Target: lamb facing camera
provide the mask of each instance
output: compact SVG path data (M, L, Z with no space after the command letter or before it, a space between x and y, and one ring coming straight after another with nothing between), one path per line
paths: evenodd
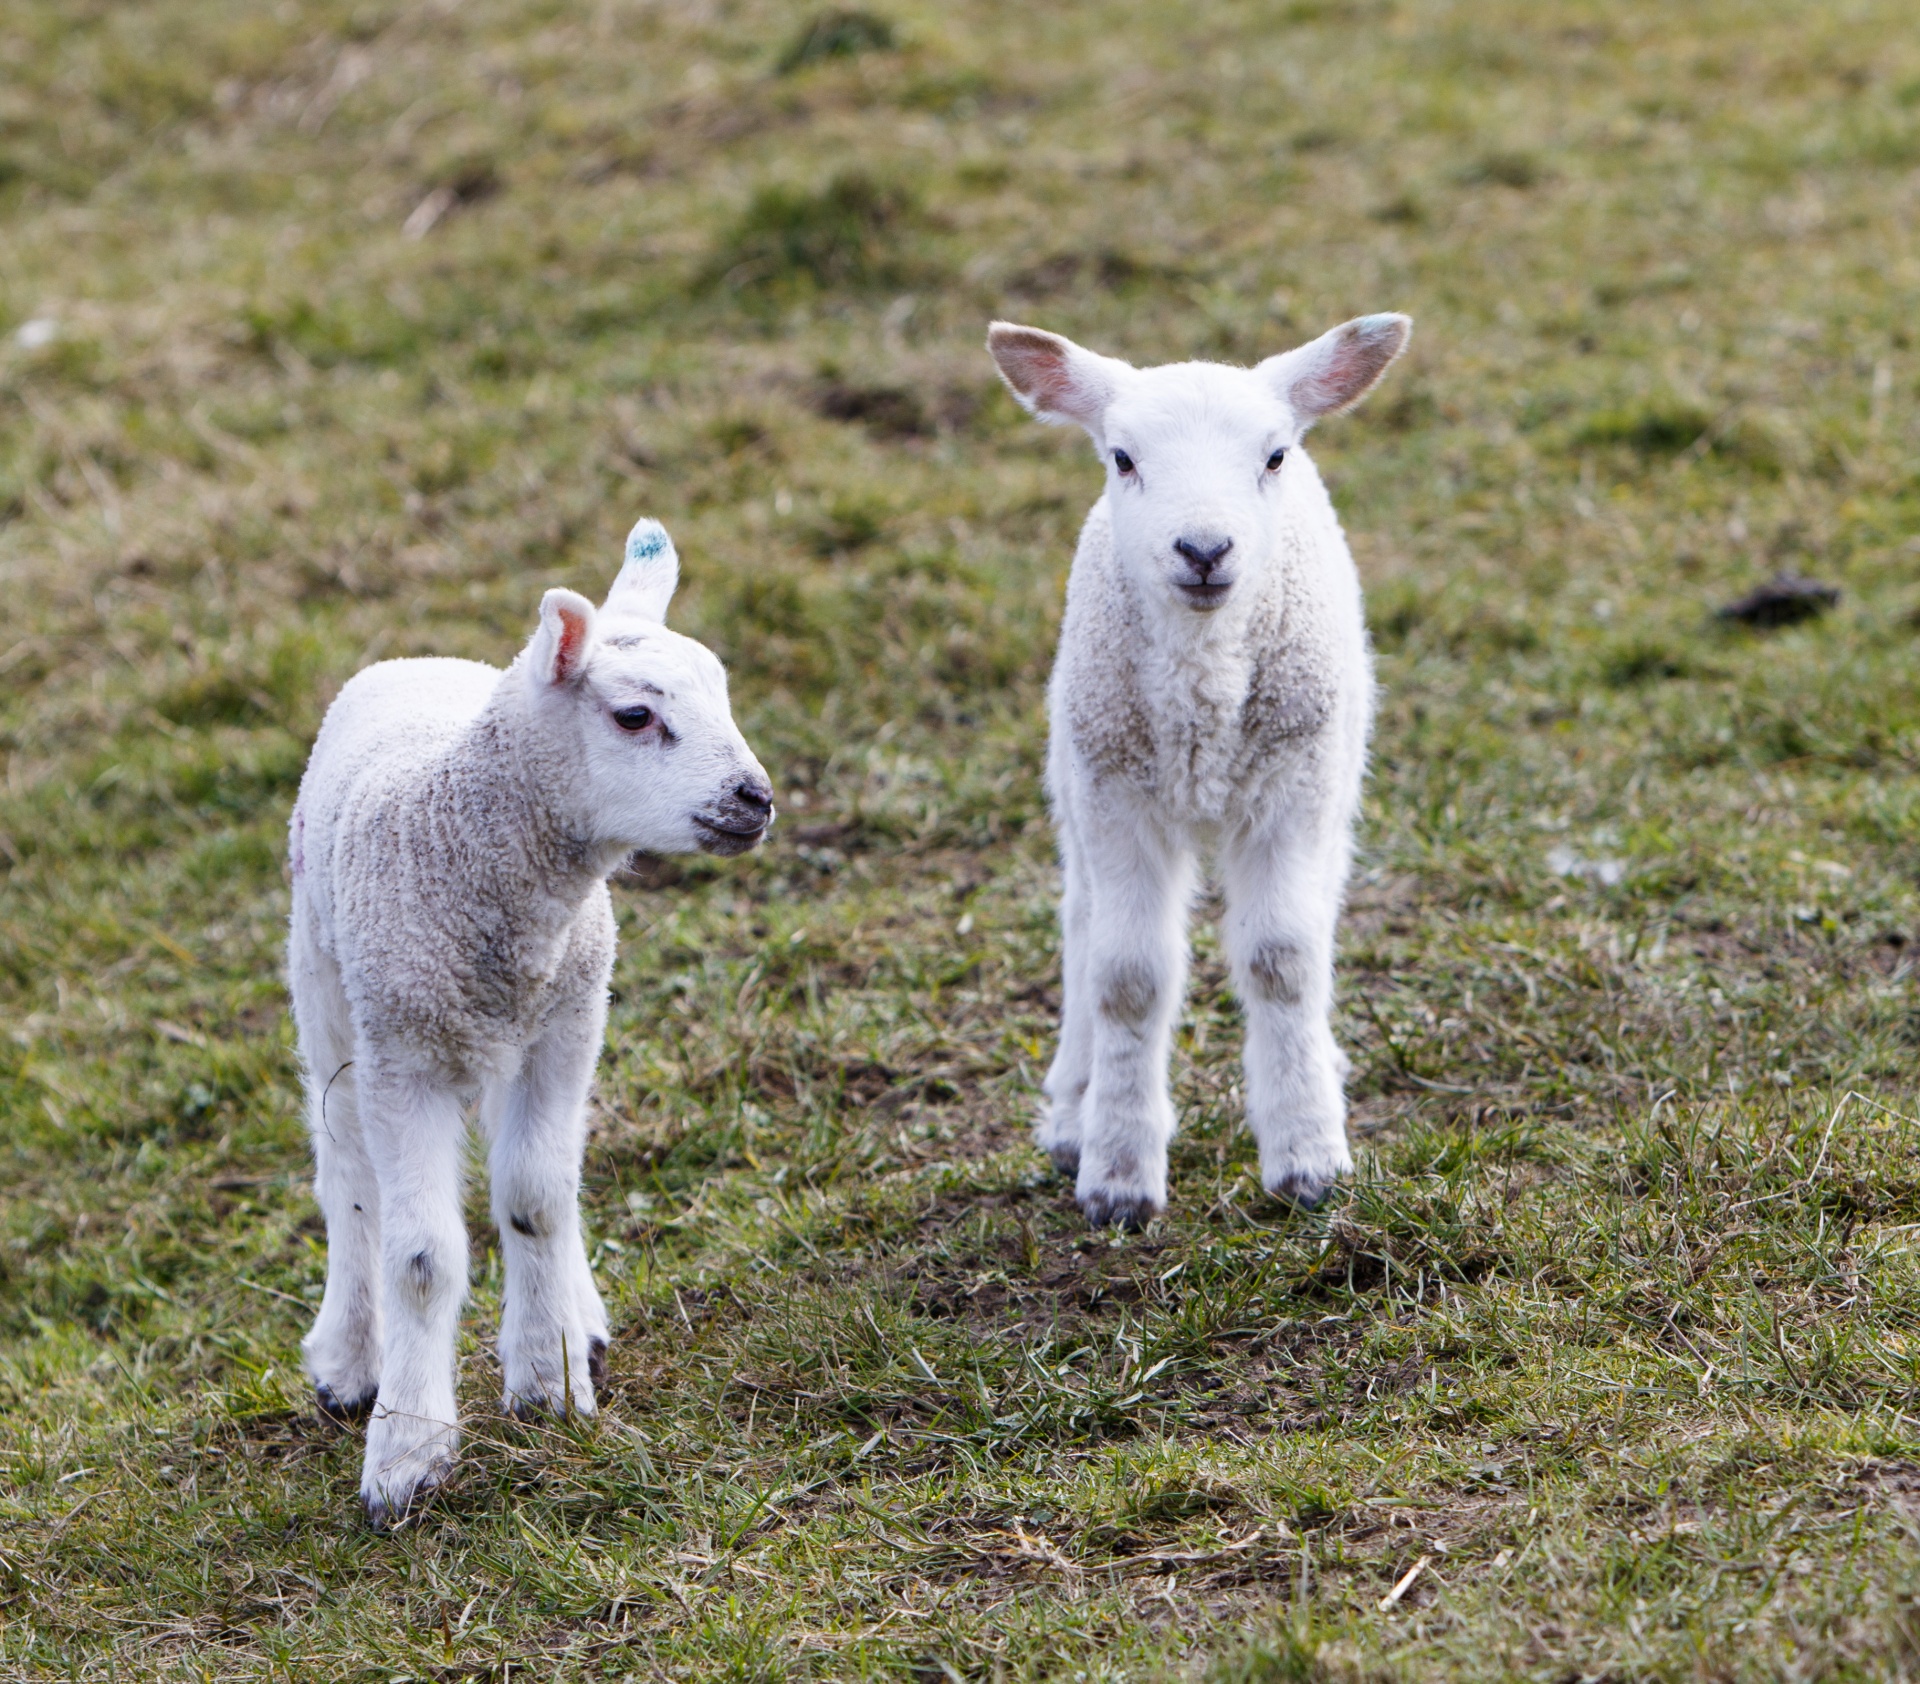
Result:
M1073 564L1050 698L1048 782L1063 862L1063 1024L1037 1134L1094 1224L1142 1225L1164 1209L1173 1112L1167 1079L1170 1033L1186 982L1186 920L1200 852L1212 852L1226 898L1225 941L1246 1019L1245 1104L1269 1192L1310 1207L1351 1167L1342 1088L1347 1065L1330 1032L1333 944L1348 868L1374 700L1358 578L1338 519L1301 439L1315 420L1357 403L1408 342L1410 319L1390 313L1360 318L1250 370L1200 362L1138 369L1037 329L995 322L987 346L1012 394L1039 420L1083 426L1107 465L1107 486L1085 522Z
M287 963L329 1252L324 1301L302 1349L323 1412L341 1419L370 1413L360 1493L376 1526L388 1523L449 1473L457 1443L453 1354L469 1250L460 1201L468 1106L477 1101L506 1273L499 1351L509 1409L592 1412L609 1329L584 1248L577 1205L587 1099L603 1036L616 933L606 879L632 851L738 854L757 844L774 818L771 786L731 717L725 672L711 651L663 624L679 565L664 527L642 520L628 539L625 564L602 608L568 589L548 590L533 638L508 670L450 658L381 662L351 679L328 711L305 773L291 824L292 917Z

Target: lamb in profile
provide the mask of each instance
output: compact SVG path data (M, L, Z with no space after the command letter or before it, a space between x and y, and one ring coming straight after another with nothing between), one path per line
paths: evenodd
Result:
M499 1353L509 1408L593 1411L609 1330L584 1248L577 1205L589 1088L602 1043L616 932L606 878L634 849L738 854L757 844L774 817L769 783L732 719L724 670L711 651L663 624L679 566L665 529L643 520L628 539L625 564L601 610L570 589L547 590L533 638L508 670L450 658L385 661L351 679L325 716L292 816L289 977L329 1250L324 1300L302 1350L323 1411L340 1419L371 1412L360 1494L380 1526L445 1477L456 1449L455 1338L469 1255L460 1202L467 1105L475 1099L489 1144L492 1205L506 1266Z
M1268 1191L1309 1207L1350 1167L1342 1087L1347 1064L1330 1031L1333 945L1365 763L1374 688L1357 577L1341 527L1301 438L1316 419L1355 404L1407 344L1410 319L1388 313L1363 317L1250 369L1198 362L1137 369L1031 327L993 323L987 346L1013 395L1040 420L1083 426L1107 464L1107 484L1079 536L1051 689L1048 782L1063 862L1063 1026L1037 1134L1094 1224L1141 1225L1164 1209L1173 1115L1167 1076L1170 1033L1186 981L1186 922L1199 849L1213 851L1226 898L1225 941L1246 1018L1245 1103Z

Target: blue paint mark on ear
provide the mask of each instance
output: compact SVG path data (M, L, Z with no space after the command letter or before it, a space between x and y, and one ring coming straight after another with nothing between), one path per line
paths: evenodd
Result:
M671 540L663 525L655 519L643 518L634 527L626 540L625 563L645 562L673 549Z
M656 621L664 620L666 609L677 585L679 569L677 553L666 529L659 521L644 517L632 528L626 543L624 565L607 599L608 610L634 613Z

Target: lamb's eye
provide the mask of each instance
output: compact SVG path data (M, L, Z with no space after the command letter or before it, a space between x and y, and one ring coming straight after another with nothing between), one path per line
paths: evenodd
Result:
M1283 447L1273 451L1267 460L1265 465L1268 472L1274 472L1279 471L1287 451Z
M642 731L654 722L655 715L652 709L644 706L635 706L614 710L613 717L616 723L625 730L632 732Z
M1128 453L1123 450L1115 449L1112 454L1115 465L1121 475L1132 475L1135 471L1135 463Z

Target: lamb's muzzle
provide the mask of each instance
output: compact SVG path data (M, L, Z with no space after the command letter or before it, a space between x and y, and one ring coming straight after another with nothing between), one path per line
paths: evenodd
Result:
M1188 570L1174 579L1175 587L1191 606L1205 611L1219 606L1226 598L1234 582L1233 571L1220 565L1234 547L1233 538L1209 533L1177 538L1171 547L1188 563Z
M701 849L711 854L732 856L749 850L763 838L775 818L772 787L763 777L752 776L742 780L729 795L707 812L694 815L694 823L701 835Z

